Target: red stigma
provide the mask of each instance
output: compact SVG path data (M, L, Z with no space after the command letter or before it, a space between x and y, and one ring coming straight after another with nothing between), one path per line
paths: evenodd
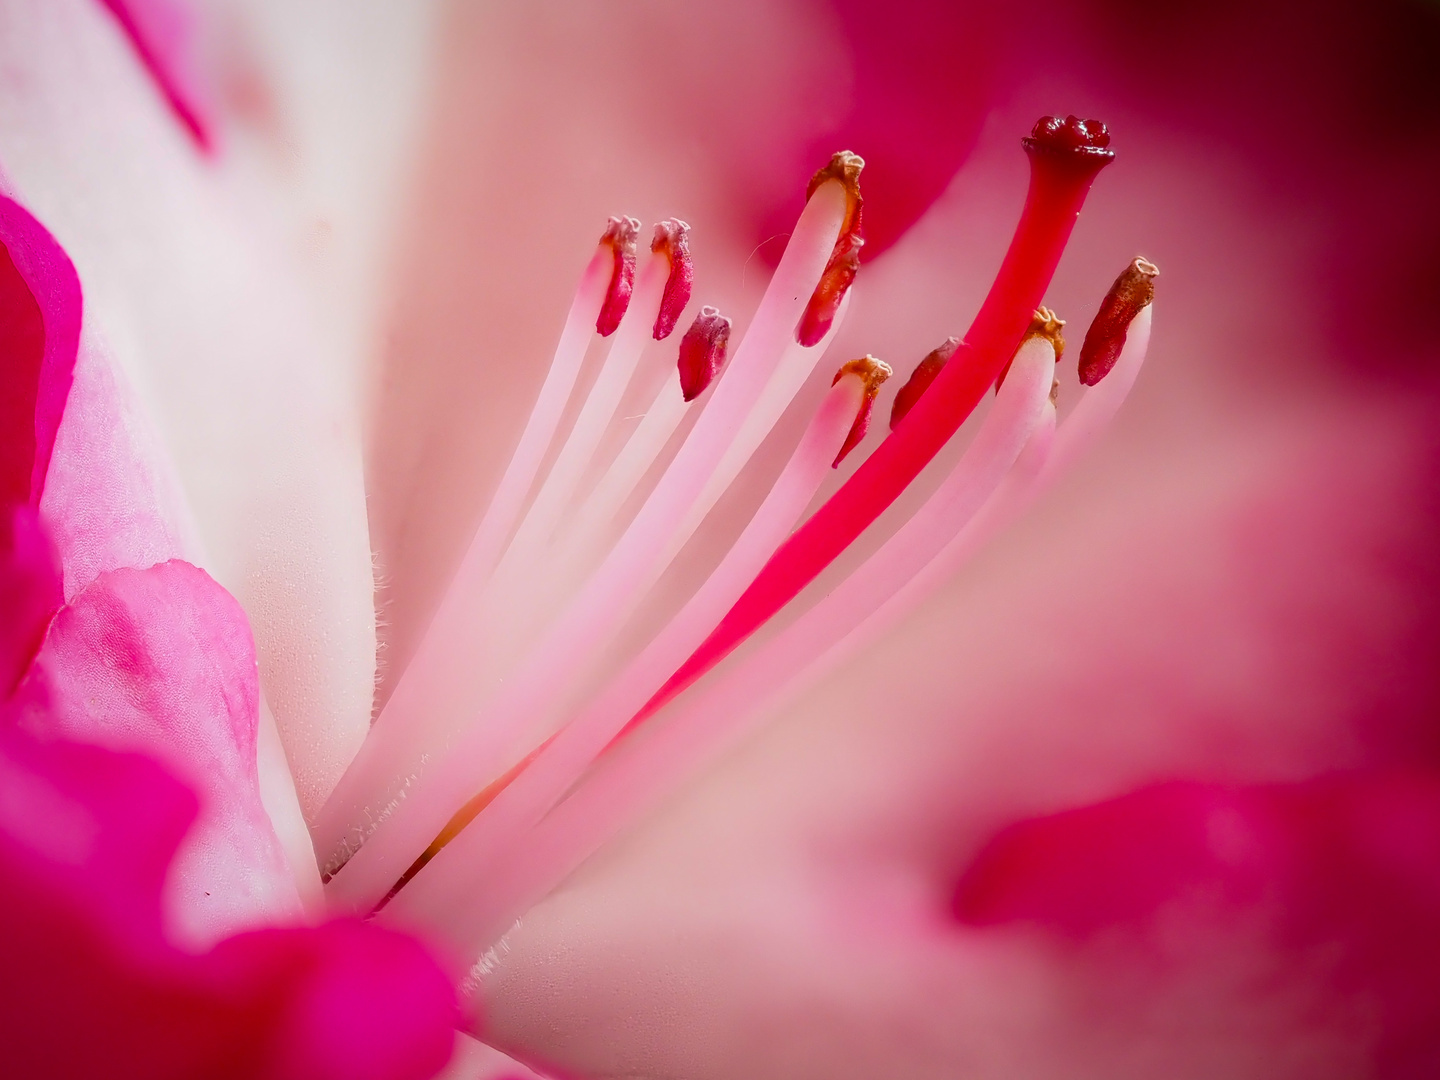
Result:
M1079 379L1084 385L1092 386L1100 382L1114 367L1126 341L1129 325L1140 311L1152 302L1154 293L1154 278L1160 273L1155 265L1138 256L1117 278L1106 295L1094 320L1087 331L1082 347L1078 368Z
M848 362L839 369L832 381L832 385L838 384L842 378L853 375L859 377L863 384L863 395L859 410L846 438L831 467L836 468L863 439L868 431L875 399L882 384L893 375L893 368L874 357L869 355Z
M602 336L609 336L617 329L628 308L633 292L636 263L637 239L641 223L632 217L611 217L599 243L611 247L614 263L611 279L596 325L597 332Z
M859 256L864 244L862 233L863 200L858 182L864 163L863 159L848 151L840 151L813 176L807 188L807 202L823 183L833 180L839 181L845 188L847 200L846 214L827 265L797 327L796 338L800 345L810 347L818 343L832 326L841 302L853 283L859 268Z
M706 390L723 364L731 329L731 320L721 315L715 307L704 306L682 338L679 349L678 370L683 397L686 402L692 401Z
M1053 116L1042 117L1033 128L1030 136L1022 141L1027 151L1053 152L1060 154L1076 154L1103 157L1107 160L1113 157L1113 151L1109 150L1111 138L1105 123L1097 120L1082 120L1072 114L1062 120Z
M670 271L664 289L653 331L653 338L658 341L667 338L674 330L681 314L691 298L694 274L693 261L689 247L689 224L679 219L668 219L657 224L651 246L652 253L667 255L670 265Z

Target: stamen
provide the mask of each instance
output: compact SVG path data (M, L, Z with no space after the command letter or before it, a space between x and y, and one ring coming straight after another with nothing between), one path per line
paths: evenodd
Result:
M893 402L889 426L892 431L897 427L942 369L951 359L962 343L960 338L952 336L922 359L905 384L897 393Z
M1025 332L1054 271L1094 177L1113 157L1103 125L1094 121L1054 127L1053 118L1043 118L1024 144L1031 162L1031 184L1019 225L996 279L965 340L963 358L945 365L902 423L850 477L838 492L783 545L703 646L678 671L665 690L672 696L700 677L787 604L892 503L956 431L995 380Z
M600 244L610 247L613 258L613 270L605 300L596 322L596 331L603 337L608 337L618 328L628 308L632 294L636 262L637 244L640 221L627 216L610 218Z
M1058 431L1054 446L1034 490L1036 495L1077 460L1109 425L1131 390L1146 356L1150 334L1153 305L1145 305L1127 327L1123 347L1108 376L1099 384L1086 388Z
M1096 317L1088 329L1081 351L1079 366L1080 381L1087 386L1093 386L1101 381L1113 368L1125 343L1127 329L1138 313L1153 301L1154 281L1159 272L1155 265L1142 257L1137 257L1117 278L1104 298Z
M858 361L843 366L792 457L744 531L706 581L647 647L584 708L576 719L532 755L522 774L508 773L497 792L493 784L456 817L426 853L430 869L395 897L395 911L407 918L449 923L448 911L467 902L495 864L566 793L679 661L698 644L795 524L824 480L829 464L866 404L873 367ZM396 889L416 876L412 872ZM442 855L439 849L453 842Z
M635 316L624 320L597 377L566 440L512 540L496 574L513 579L539 558L560 520L623 397L624 391L634 374L642 354L652 313L663 312L663 294L674 277L674 265L663 250L652 252L635 291Z
M863 200L858 182L865 161L851 151L841 151L832 156L831 161L813 176L807 189L807 200L820 185L830 180L839 180L845 187L847 195L847 216L821 279L806 307L796 331L796 340L803 346L814 346L825 336L834 322L841 302L853 283L859 268L859 256L864 244L862 233Z
M843 638L932 560L995 491L1050 409L1046 395L1053 380L1054 356L1047 343L1027 343L1016 358L1013 373L960 462L915 517L821 601L697 699L687 699L634 753L612 756L532 830L525 827L536 815L505 820L507 843L480 850L466 833L435 861L432 871L457 874L451 887L421 875L395 901L401 905L415 889L407 917L425 916L427 925L441 925L457 948L479 949L513 920L515 913L553 887L597 847L757 714L757 707L789 689ZM589 714L562 733L512 785L518 790L580 740L581 725L595 719ZM654 713L658 694L625 726L626 733ZM486 825L486 815L501 812L507 789L475 823L476 828ZM572 781L580 775L573 761L564 776ZM664 650L668 627L651 649Z
M689 248L689 224L677 218L660 222L656 225L651 247L653 253L665 255L669 259L670 268L659 310L654 324L653 337L657 341L666 339L674 330L680 316L691 298L694 274L693 260Z
M448 748L427 765L420 759L413 768L424 768L424 782L410 785L406 797L388 802L383 821L328 884L329 898L362 909L373 906L472 795L511 764L507 759L529 730L552 722L554 709L576 683L589 676L596 655L664 569L675 534L793 339L802 301L812 290L846 215L844 190L827 182L810 198L751 324L705 410L625 534L482 710L446 708ZM455 683L460 672L452 669L439 677ZM357 820L367 809L362 802L349 819Z
M412 778L401 745L420 742L419 735L452 711L468 691L457 685L456 673L470 671L484 593L551 444L576 381L595 326L614 284L616 255L609 238L616 229L612 218L581 278L553 358L519 441L460 565L416 653L360 749L311 827L326 875L333 874L405 793Z
M690 402L703 393L723 365L731 329L731 320L723 316L713 306L704 306L682 338L679 349L678 368L681 389L684 401Z
M867 433L875 399L882 384L893 375L893 370L889 365L868 354L864 357L847 362L835 375L832 386L847 376L859 376L864 387L864 396L846 439L835 458L832 467L837 468L848 454L861 442Z

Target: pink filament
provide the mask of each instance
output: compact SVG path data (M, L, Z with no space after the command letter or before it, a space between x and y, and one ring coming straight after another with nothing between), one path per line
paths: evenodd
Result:
M663 554L780 360L805 301L822 271L845 214L844 188L834 182L823 185L808 202L752 323L708 405L663 477L621 540L481 715L471 717L446 754L427 769L423 784L416 784L388 806L383 828L377 828L328 884L331 899L366 909L378 902L465 802L505 768L507 756L516 752L522 724L543 723L573 684L587 674L592 656L603 644L618 615L625 615L664 568ZM347 817L354 821L366 808L361 804Z
M389 914L443 930L460 925L461 914L509 846L520 840L570 788L680 660L700 642L793 527L821 485L862 404L863 389L858 375L847 376L831 389L787 465L744 532L694 596L636 659L595 698L480 815L395 897Z
M697 700L685 702L635 753L619 753L529 834L516 835L532 818L509 820L508 846L485 850L483 889L431 888L449 900L415 912L435 921L459 948L483 948L526 903L549 889L610 835L684 775L699 760L756 713L757 706L792 685L826 651L883 604L934 557L996 490L1046 413L1054 366L1053 350L1045 339L1035 339L1022 349L990 413L960 462L919 512L859 569L771 642L766 643ZM479 868L473 846L451 854L455 864ZM499 796L489 810L498 811L509 790ZM618 731L613 716L604 730ZM532 768L546 761L543 753Z
M418 765L413 747L426 741L421 733L435 731L457 713L473 707L464 673L471 669L482 596L552 440L577 377L609 284L614 260L611 248L601 243L590 260L573 301L554 358L518 444L485 515L420 646L360 750L313 824L314 841L324 867L331 871L385 814L387 805L402 797Z
M650 334L650 324L658 313L669 273L669 261L662 255L651 255L638 281L633 301L633 311L621 324L594 385L586 399L570 433L509 546L501 564L532 560L554 532L629 384Z
M789 602L885 510L945 444L994 383L1021 338L1048 285L1100 164L1077 168L1077 162L1050 152L1031 153L1031 182L1021 219L996 279L961 348L897 428L856 471L843 487L779 550L709 638L659 691L650 711L663 705L720 661Z

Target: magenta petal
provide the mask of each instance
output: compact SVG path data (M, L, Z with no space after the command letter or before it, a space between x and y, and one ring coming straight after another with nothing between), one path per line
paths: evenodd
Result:
M1018 67L1010 61L1026 23L1006 6L965 0L830 0L851 54L854 81L848 109L809 145L794 174L777 183L782 205L769 207L756 227L764 256L778 258L782 245L767 242L779 234L787 234L798 207L795 202L811 171L837 150L849 149L865 158L864 260L871 260L894 244L943 193L972 150L993 102L1005 88L1003 74Z
M210 151L214 149L213 122L206 96L202 91L194 49L196 34L196 13L182 0L99 0L112 13L175 116L202 150Z
M0 902L6 932L0 940L13 948L14 906L37 903L59 923L82 918L113 946L129 954L143 956L162 945L158 897L176 847L196 816L195 796L150 759L72 743L36 740L8 726L0 726L0 861L5 867Z
M33 510L23 505L0 509L0 611L5 615L0 621L0 702L8 698L40 647L47 625L63 600L60 573L55 554Z
M1014 824L997 835L976 857L956 890L955 912L962 921L978 926L1021 920L1037 922L1076 937L1091 934L1112 925L1146 920L1166 904L1220 886L1232 901L1254 900L1279 855L1278 840L1258 806L1243 793L1217 785L1179 782L1155 786L1106 802Z
M422 1080L440 1070L452 1055L454 1030L459 1018L452 984L415 940L356 920L337 920L314 930L267 930L241 935L221 943L207 959L211 970L233 980L240 971L284 987L271 1001L276 1013L272 1035L264 1050L266 1061L263 1074L270 1080Z
M1161 912L1191 918L1197 934L1239 933L1262 917L1277 952L1295 956L1296 977L1312 984L1325 972L1329 995L1359 1003L1376 1026L1375 1063L1379 1077L1431 1076L1440 1054L1440 836L1440 773L1374 770L1301 783L1237 788L1182 782L1153 786L1110 801L1012 825L996 835L975 859L956 888L953 909L962 922L977 926L1029 921L1078 940L1103 931L1135 932L1140 943Z
M45 228L13 200L0 195L0 504L11 502L38 504L70 385L78 347L83 300L78 278L69 258Z
M31 672L16 695L17 711L29 731L152 754L195 788L202 802L199 821L182 846L169 887L169 900L177 928L190 943L206 943L223 933L260 922L299 917L298 897L279 845L259 798L256 757L258 688L254 648L246 617L234 599L202 570L174 560L145 570L121 570L103 574L55 617Z
M299 1080L419 1080L439 1070L449 1056L457 1010L449 982L418 943L391 932L351 921L311 930L268 930L239 935L198 958L177 952L162 938L159 900L170 860L196 811L195 797L151 760L89 746L40 740L0 726L0 973L0 1058L5 1076L40 1078L131 1077L153 1080Z

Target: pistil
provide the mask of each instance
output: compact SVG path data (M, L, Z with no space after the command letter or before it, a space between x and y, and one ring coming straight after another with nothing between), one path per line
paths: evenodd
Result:
M1025 332L1056 267L1094 177L1113 157L1108 133L1099 121L1081 121L1072 116L1063 121L1043 117L1023 144L1031 163L1031 184L1017 230L994 283L961 346L900 424L824 506L779 550L709 638L676 673L662 692L667 698L680 692L721 660L790 601L883 512L945 444L991 386Z

